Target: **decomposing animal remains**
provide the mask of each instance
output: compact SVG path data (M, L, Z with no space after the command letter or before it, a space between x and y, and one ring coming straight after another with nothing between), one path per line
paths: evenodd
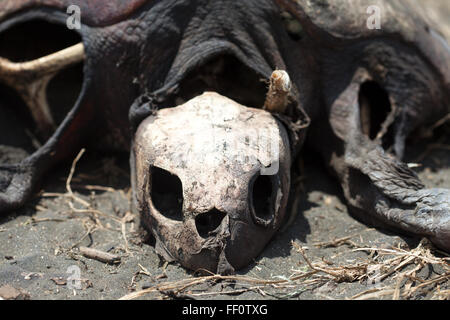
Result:
M155 238L157 252L168 260L174 260L190 270L204 269L223 274L230 273L249 264L260 252L286 220L292 177L291 168L305 143L315 150L341 186L350 211L363 220L429 239L442 250L450 251L450 190L427 188L403 161L406 138L417 129L429 127L450 113L450 52L448 44L435 28L428 25L408 2L374 1L380 6L383 19L380 29L368 29L366 8L374 2L280 0L148 1L144 0L96 2L84 0L38 0L20 1L0 1L0 204L1 213L21 207L32 195L45 173L60 161L70 158L84 145L129 152L134 206ZM65 26L68 5L78 5L81 15L80 29L68 30ZM31 35L31 44L16 40Z

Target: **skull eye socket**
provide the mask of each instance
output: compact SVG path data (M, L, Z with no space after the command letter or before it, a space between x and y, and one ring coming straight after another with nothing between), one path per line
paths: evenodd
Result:
M65 25L38 19L33 19L15 24L0 32L0 57L2 61L0 68L0 82L2 86L7 86L9 91L14 93L12 99L20 101L20 109L11 99L11 95L0 94L0 113L2 117L9 118L4 120L5 124L0 130L7 131L9 127L27 128L28 145L32 145L31 152L39 148L51 136L66 117L75 104L82 90L84 76L83 72L84 60L82 52L80 53L81 36L77 32L69 30ZM18 143L10 138L6 145L13 145ZM26 151L31 154L27 145ZM0 88L2 94L4 89Z
M175 175L165 170L158 167L153 166L150 168L151 186L150 197L154 207L164 216L172 220L181 221L183 220L182 208L183 204L183 192L181 180Z
M254 178L252 183L250 183L250 198L251 200L250 205L251 209L250 210L253 217L256 223L264 226L268 226L273 220L275 207L274 203L275 203L274 191L275 189L275 176L265 175L261 175L259 174Z
M392 144L392 125L387 128L383 128L387 120L389 115L392 111L392 107L390 101L387 91L375 81L367 81L362 83L360 88L358 100L359 98L360 113L361 127L364 134L374 141L383 130L387 130L387 131L382 140L383 147L386 149Z

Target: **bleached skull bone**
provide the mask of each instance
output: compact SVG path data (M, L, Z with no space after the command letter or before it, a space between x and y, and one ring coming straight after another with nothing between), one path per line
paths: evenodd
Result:
M222 273L245 266L258 255L280 225L285 214L289 188L290 153L288 135L280 122L267 111L260 109L248 108L214 92L207 92L177 107L162 109L142 122L136 132L133 150L133 175L137 207L156 239L157 250L167 259L177 260L184 266L191 269L203 268Z

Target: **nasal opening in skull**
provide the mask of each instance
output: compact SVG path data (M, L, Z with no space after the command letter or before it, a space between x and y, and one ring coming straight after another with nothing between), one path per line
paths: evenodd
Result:
M158 167L152 166L150 170L151 185L150 194L153 205L162 215L172 220L181 221L183 220L182 208L183 204L183 194L182 183L178 177L168 171Z
M392 126L384 127L386 121L392 109L388 94L384 88L375 81L366 81L360 86L359 97L361 128L364 134L373 140L377 138L381 135L382 137L383 146L387 147L391 144Z
M222 221L226 215L225 213L214 208L208 212L199 214L195 218L195 223L198 234L203 238L207 238L211 233L219 227Z
M84 57L82 41L80 34L67 28L64 24L53 23L40 19L34 19L13 25L0 33L0 58L5 59L0 65L0 82L15 91L26 107L27 112L34 122L32 135L42 145L52 135L65 118L76 102L81 91L83 82L83 63ZM3 108L0 104L0 112L3 117ZM22 117L21 112L16 112L17 116ZM16 109L14 105L9 108ZM4 132L0 128L0 133Z
M256 223L263 225L268 225L272 220L274 216L274 176L268 175L262 175L258 174L254 179L253 184L252 182L250 187L251 201L251 211Z

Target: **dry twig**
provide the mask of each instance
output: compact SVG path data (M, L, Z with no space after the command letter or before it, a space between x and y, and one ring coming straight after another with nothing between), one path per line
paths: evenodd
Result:
M97 249L84 247L79 247L80 253L84 256L88 258L100 261L106 263L111 264L115 264L120 263L121 259L119 256L106 252Z

